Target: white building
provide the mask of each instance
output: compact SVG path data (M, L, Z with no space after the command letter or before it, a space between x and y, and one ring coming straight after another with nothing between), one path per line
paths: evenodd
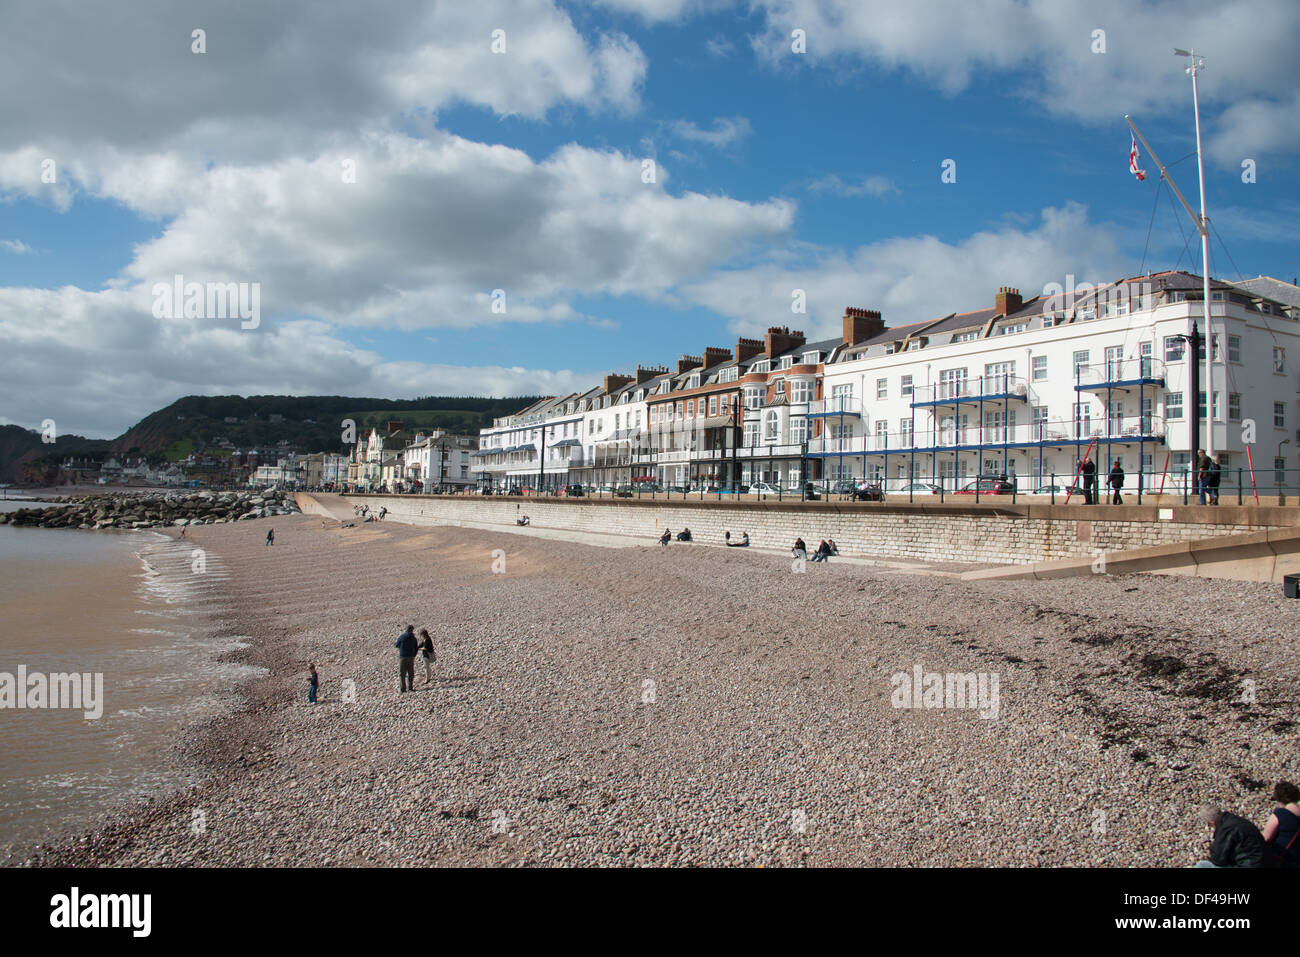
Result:
M404 484L426 491L432 491L437 488L461 488L476 483L477 458L472 457L478 446L478 439L472 436L454 435L439 430L429 435L418 433L402 451Z
M809 456L822 460L826 478L882 477L893 490L914 479L938 482L951 491L979 475L1005 475L1025 491L1048 483L1071 484L1079 458L1089 450L1101 477L1117 459L1128 474L1125 487L1136 490L1140 469L1144 488L1180 486L1193 454L1183 394L1187 387L1186 335L1189 314L1202 316L1201 278L1181 272L1165 272L1101 286L1067 302L1065 297L1022 299L1014 289L999 290L994 307L890 329L840 354L825 368L822 400L814 404ZM1300 346L1297 309L1229 283L1211 284L1215 355L1212 409L1214 448L1221 466L1230 471L1246 465L1246 442L1250 441L1256 469L1280 467L1278 451L1293 437L1297 417L1295 357Z

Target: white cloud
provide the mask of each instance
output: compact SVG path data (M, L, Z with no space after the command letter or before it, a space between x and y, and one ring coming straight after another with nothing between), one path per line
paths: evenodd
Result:
M869 176L859 182L851 183L845 181L836 174L830 174L811 183L808 188L814 192L826 192L836 195L851 197L869 196L879 198L892 194L897 194L901 191L890 178L879 175Z
M0 248L7 252L19 255L29 255L34 254L35 250L21 240L9 239L0 239Z
M1225 129L1209 133L1212 153L1225 162L1241 157L1239 140L1279 149L1294 149L1296 105L1292 101L1295 37L1300 35L1300 5L1288 0L1156 0L1138 5L1127 0L1064 2L1060 0L928 0L923 4L901 4L888 0L754 0L766 22L752 44L777 70L809 65L839 68L868 65L905 70L951 94L962 91L978 76L1001 82L1023 69L1022 85L1007 92L1039 103L1056 114L1092 122L1115 119L1127 112L1138 118L1166 117L1170 111L1185 111L1190 126L1190 81L1183 71L1186 61L1172 55L1173 46L1194 47L1209 56L1201 81L1203 104L1226 107ZM807 54L791 53L791 31L797 27L807 34ZM1105 31L1105 53L1093 52L1096 30ZM1278 90L1289 91L1285 100L1275 98Z
M692 121L680 120L673 125L673 130L678 138L691 142L700 143L718 149L725 149L737 144L752 134L753 129L749 120L743 116L719 117L714 119L712 129L703 129Z
M992 305L997 288L1006 285L1016 286L1028 300L1050 282L1064 283L1066 274L1108 280L1121 276L1128 261L1115 246L1113 227L1089 222L1086 208L1074 203L1043 209L1035 225L1025 228L1008 226L979 232L957 242L945 242L933 236L891 238L847 251L801 246L752 267L721 271L681 289L683 299L732 318L732 328L739 334L752 335L773 324L793 325L813 338L837 336L845 305L880 309L888 325L901 325ZM807 298L807 315L791 314L792 292L802 288Z

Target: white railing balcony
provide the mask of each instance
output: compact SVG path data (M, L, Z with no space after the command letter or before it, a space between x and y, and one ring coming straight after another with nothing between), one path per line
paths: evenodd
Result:
M832 416L838 414L849 416L857 416L861 414L862 408L861 400L853 395L848 396L835 396L810 402L807 415L814 416Z
M1150 357L1138 357L1126 359L1115 359L1093 364L1075 366L1076 385L1097 389L1112 383L1163 382L1165 377L1165 367L1163 361Z
M1030 400L1032 396L1027 380L1022 377L1007 373L993 375L944 380L935 384L914 386L912 405L919 405L965 401L977 401L982 398L1000 399L1005 396Z

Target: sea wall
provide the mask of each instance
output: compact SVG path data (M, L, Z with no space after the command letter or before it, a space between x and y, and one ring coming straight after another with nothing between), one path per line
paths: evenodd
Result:
M1300 511L1293 507L1198 507L1001 505L947 504L919 505L776 502L730 503L652 500L597 500L459 496L349 495L347 502L388 509L388 520L420 525L513 526L517 517L527 513L533 526L654 539L667 527L675 533L688 526L697 542L721 543L727 530L736 538L746 531L755 547L786 548L798 536L813 544L826 537L834 538L842 554L930 561L1021 564L1198 540L1297 525Z

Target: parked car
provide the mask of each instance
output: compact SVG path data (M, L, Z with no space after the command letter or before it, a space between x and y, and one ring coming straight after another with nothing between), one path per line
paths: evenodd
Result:
M975 495L978 489L979 494L1002 495L1011 495L1015 490L1015 486L1008 481L995 478L984 477L969 483L954 494Z
M1060 485L1045 485L1034 489L1033 494L1038 495L1067 494L1069 490L1068 487Z
M920 482L918 483L911 483L898 490L900 494L940 494L941 490L939 486L935 484Z
M780 484L770 484L762 481L753 483L749 487L749 492L757 494L780 494L782 490Z
M856 485L852 481L844 480L838 480L830 488L830 494L842 494L844 495L853 494L856 489Z
M582 497L585 493L582 485L572 484L564 487L563 492L564 496L569 497Z

